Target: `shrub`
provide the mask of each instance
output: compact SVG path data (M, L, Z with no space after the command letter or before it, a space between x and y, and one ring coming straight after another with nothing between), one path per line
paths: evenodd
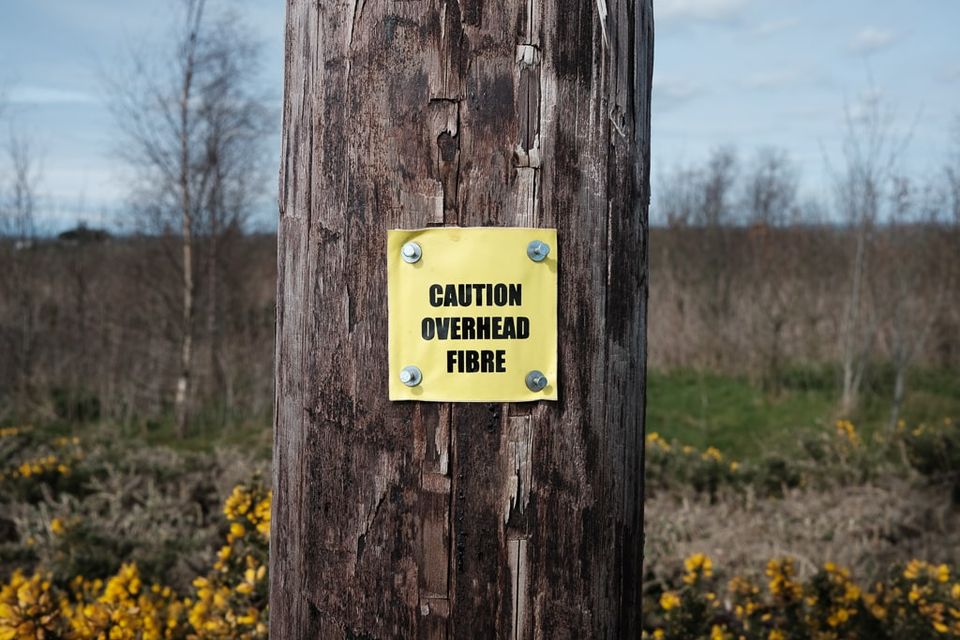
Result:
M77 575L105 580L118 572L122 564L135 563L144 581L162 581L181 592L189 587L197 569L210 561L223 528L219 507L233 485L258 479L259 466L243 454L225 449L211 454L196 453L184 454L115 437L115 432L90 430L82 439L56 437L39 429L7 428L0 434L0 581L9 577L15 567L30 571L35 565L44 568L56 583L64 583Z
M766 564L766 584L762 585L736 575L725 582L713 572L713 564L705 555L696 554L686 559L682 583L649 595L645 607L645 638L668 640L710 639L765 640L899 640L960 639L960 583L954 581L949 567L914 560L866 590L853 580L848 570L828 562L807 581L799 580L792 558L774 558Z
M222 546L212 567L205 574L194 578L190 593L183 598L172 588L159 583L145 584L136 563L123 564L115 574L103 579L78 575L65 582L57 582L50 572L38 571L29 576L18 570L0 590L0 640L10 640L27 637L78 640L106 638L179 639L258 639L267 637L267 586L266 575L270 515L270 494L261 484L237 486L224 506L227 527L226 544ZM62 523L52 528L61 529Z
M952 485L952 494L954 502L960 504L960 424L950 418L945 418L938 424L930 426L922 423L910 431L902 421L898 426L898 434L902 439L908 462L917 471L932 481Z
M744 481L739 462L727 459L725 455L713 446L702 451L690 446L682 446L676 443L669 443L654 431L646 436L645 476L647 488L651 490L666 489L679 485L691 486L698 492L707 494L712 499L716 499L719 491L725 488L738 489Z

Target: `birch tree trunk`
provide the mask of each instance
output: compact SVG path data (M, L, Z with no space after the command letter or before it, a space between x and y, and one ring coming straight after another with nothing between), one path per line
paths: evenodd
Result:
M193 277L193 226L194 204L191 183L192 170L190 149L191 143L191 132L193 128L191 102L194 92L194 82L198 34L203 14L204 0L187 0L187 23L189 30L180 53L180 72L182 79L179 107L178 137L179 146L178 181L181 211L182 298L179 372L175 395L175 418L178 435L183 438L187 435L193 372L193 332L195 289Z
M639 638L643 538L643 450L650 99L653 44L651 1L523 0L428 0L395 3L288 0L278 259L276 395L271 563L271 638ZM561 246L559 330L560 402L510 405L388 402L385 230L438 225L557 227Z

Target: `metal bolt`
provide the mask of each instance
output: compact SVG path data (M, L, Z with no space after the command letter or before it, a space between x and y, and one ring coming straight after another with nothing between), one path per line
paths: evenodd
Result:
M415 263L419 261L422 255L422 250L419 244L415 242L408 242L401 247L401 256L404 261L408 263Z
M540 262L546 259L550 251L549 245L539 240L533 240L528 245L527 250L527 254L530 259L536 262Z
M403 384L410 387L416 387L422 382L422 373L418 367L411 365L403 368L400 373L400 379Z
M548 381L544 374L536 369L527 374L525 379L526 385L531 391L538 392L544 389L547 385Z

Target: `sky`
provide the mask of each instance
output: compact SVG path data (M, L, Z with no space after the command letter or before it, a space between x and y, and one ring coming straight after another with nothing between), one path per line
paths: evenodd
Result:
M848 114L855 116L876 100L890 112L896 134L910 137L903 165L911 174L922 177L938 170L951 150L949 132L960 115L960 3L956 0L655 0L656 35L652 135L654 199L658 178L675 167L702 162L715 147L732 145L745 160L766 146L787 150L800 172L802 193L814 197L824 194L829 186L828 167L838 162ZM126 195L124 173L119 162L106 81L134 47L146 42L161 42L172 21L171 0L2 0L0 7L0 87L8 107L6 124L30 137L41 165L41 226L52 231L81 222L114 227ZM264 46L262 83L266 94L279 106L282 86L282 42L284 11L282 0L232 0ZM268 205L258 225L271 229L276 214Z
M906 143L902 169L919 180L941 170L953 150L960 109L960 2L947 0L654 0L657 31L654 72L652 162L655 197L657 175L680 165L702 162L712 148L732 144L743 159L768 146L787 150L801 174L801 196L828 199L831 186L830 173L841 164L842 142L850 119L855 121L875 105L889 118L890 136Z
M0 0L0 88L7 104L6 119L29 139L41 168L39 224L41 231L55 232L82 222L92 225L119 228L127 195L126 176L119 154L120 137L114 132L116 121L110 108L109 82L128 69L131 51L163 47L178 17L173 0ZM282 0L229 0L263 47L261 83L278 114L282 94L284 11ZM263 228L275 227L275 210L268 203L256 226ZM8 138L7 123L0 123L0 140ZM279 139L267 148L279 153ZM279 137L279 115L276 125Z

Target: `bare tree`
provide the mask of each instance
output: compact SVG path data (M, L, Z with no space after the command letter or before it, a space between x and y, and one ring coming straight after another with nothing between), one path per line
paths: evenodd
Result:
M677 165L673 170L662 175L657 184L657 207L658 217L671 228L678 228L695 224L699 217L703 199L702 192L702 170L695 166L686 167Z
M40 171L34 150L26 135L12 130L6 146L9 174L6 185L5 204L2 208L2 225L0 233L15 238L21 245L32 241L36 232L35 217L36 201Z
M39 317L40 313L36 283L37 278L30 267L27 253L35 239L36 230L35 215L37 196L41 174L34 150L24 133L11 130L6 149L6 169L3 173L3 183L0 187L0 237L6 236L14 241L3 248L11 250L4 256L5 265L0 266L0 353L6 354L0 371L6 367L10 369L4 377L12 381L15 412L24 413L23 404L32 402L36 364L34 356L40 344Z
M733 147L720 147L713 149L702 166L695 164L687 166L678 165L660 179L657 191L657 207L660 217L671 227L694 226L704 228L713 228L725 226L735 221L735 202L733 198L737 174L737 158Z
M702 208L700 214L700 222L704 227L716 229L725 227L737 222L736 204L734 200L734 193L738 172L738 162L735 150L731 147L718 147L712 151L707 161L704 175Z
M951 227L955 234L960 228L960 116L956 117L953 129L953 150L945 168L945 183L947 194L947 202L946 206L947 218L946 222ZM960 249L959 244L956 249Z
M232 385L228 379L230 372L224 361L222 349L222 287L224 260L231 248L230 243L241 234L267 178L263 161L266 154L259 152L265 137L269 132L270 115L261 97L250 85L251 71L256 68L259 50L252 40L244 37L234 21L219 24L216 40L218 46L211 49L208 61L211 68L211 80L204 89L199 112L204 128L204 167L210 174L210 186L207 192L201 231L206 241L206 309L210 367L220 408L229 410L233 400Z
M744 207L748 224L760 224L768 226L780 226L796 221L800 211L797 202L797 171L786 151L774 148L766 148L759 151L748 168L744 180Z
M864 101L859 114L847 109L847 131L843 147L844 165L837 178L837 196L840 210L854 237L854 249L850 267L849 293L844 307L840 333L840 348L842 373L841 412L847 414L856 406L863 378L876 335L876 319L865 315L865 303L867 267L870 245L878 219L883 192L889 183L892 169L901 149L894 146L889 130L889 121L879 100L874 98Z
M947 159L943 174L944 198L942 217L939 227L943 254L947 256L960 256L960 114L954 120L952 132L952 149ZM956 345L960 332L960 294L957 290L960 285L960 263L955 259L945 261L941 267L950 285L944 299L943 311L935 329L935 347L940 365L955 366L960 352Z
M909 369L938 318L948 286L949 274L938 250L939 234L937 229L944 198L932 185L918 189L910 179L895 176L886 227L878 239L877 289L881 289L875 297L882 300L880 334L887 342L894 376L888 429L893 432L899 420L905 395Z
M721 329L724 319L730 315L731 295L735 271L731 263L735 258L732 250L736 231L732 227L738 217L735 193L738 165L735 151L729 147L719 147L712 151L702 166L678 167L661 179L658 191L658 207L660 214L681 237L669 259L670 268L682 288L696 288L697 294L692 302L697 306L697 314L709 329L699 331L699 352L703 357L702 367L722 367L726 341Z
M745 271L749 280L751 304L755 311L749 316L756 324L753 328L754 341L760 362L759 369L764 389L778 392L784 358L784 332L793 310L791 303L798 294L790 286L790 275L794 269L793 261L797 242L790 239L791 232L783 229L785 225L799 221L800 209L797 204L797 172L785 151L774 149L761 149L749 166L744 177L743 207L749 227L744 249L749 251L750 259Z
M735 188L738 171L738 163L735 151L730 146L714 149L707 161L703 176L702 189L702 199L698 222L703 234L698 250L704 257L704 269L699 276L703 289L703 302L706 312L705 317L708 325L719 330L703 334L709 340L706 349L709 367L719 367L723 365L728 339L720 329L731 313L732 291L736 271L735 234L733 227L738 218Z
M138 174L134 195L141 215L138 223L145 229L178 237L178 268L180 276L178 361L174 400L175 420L181 436L187 432L196 373L194 348L197 299L198 241L205 240L209 250L205 262L211 291L208 313L208 328L215 331L220 240L227 230L241 230L253 202L262 190L263 180L260 149L266 133L267 110L255 89L258 48L233 15L221 12L214 15L204 0L183 0L181 21L175 34L172 55L154 58L144 55L136 56L133 75L116 84L118 118L126 137L124 155Z

